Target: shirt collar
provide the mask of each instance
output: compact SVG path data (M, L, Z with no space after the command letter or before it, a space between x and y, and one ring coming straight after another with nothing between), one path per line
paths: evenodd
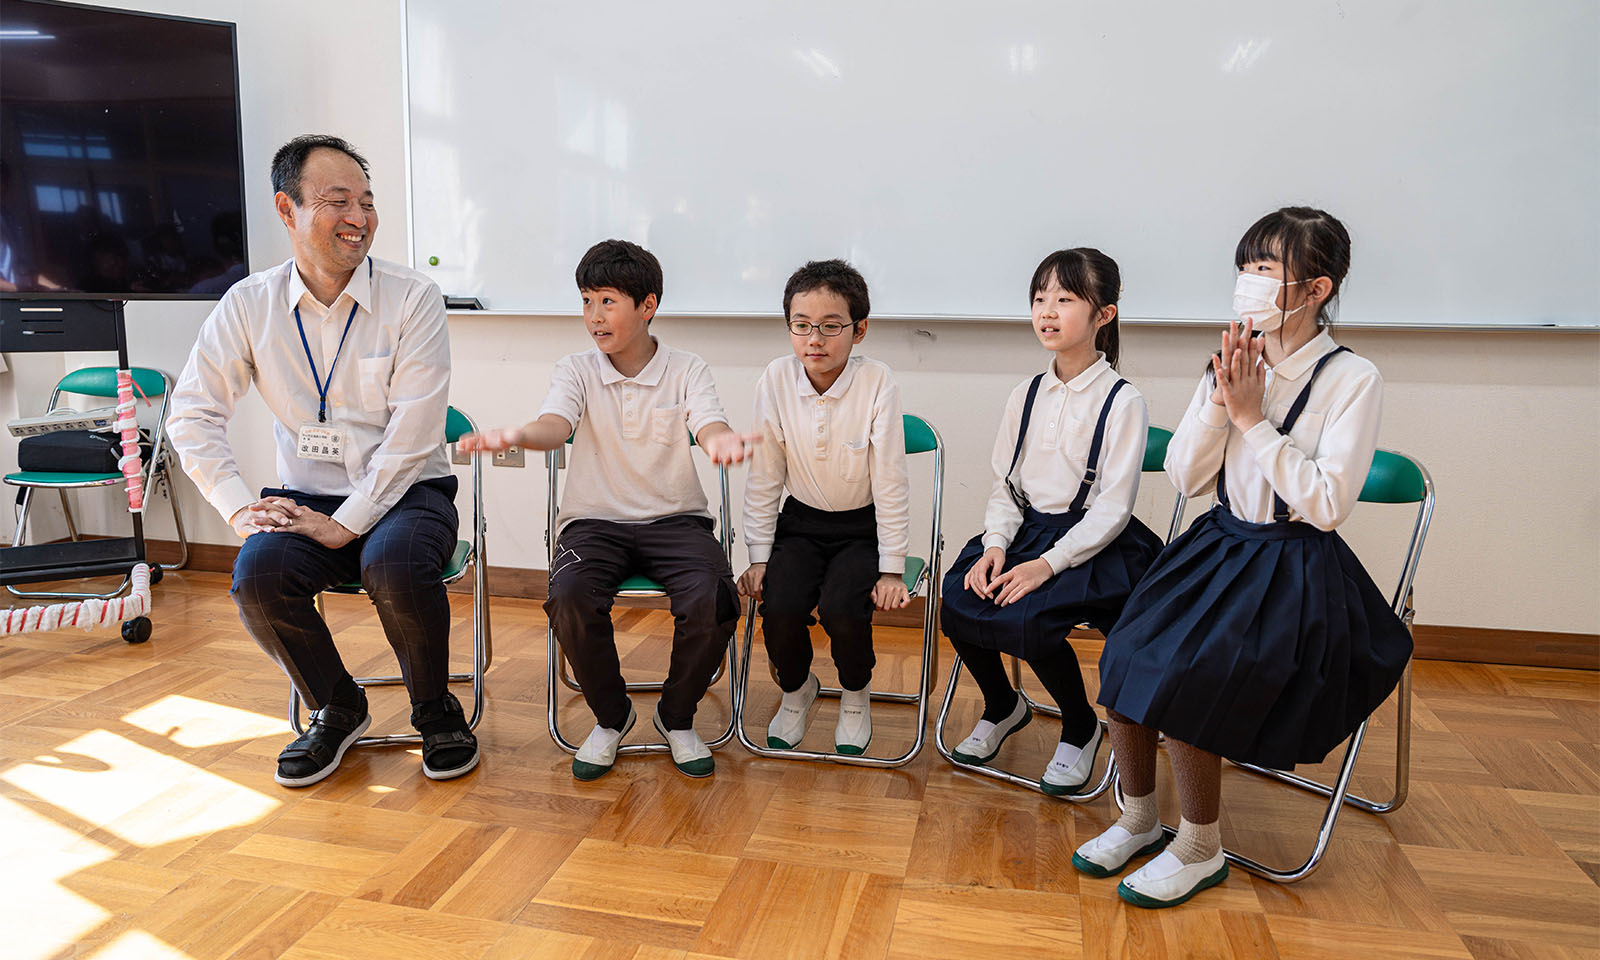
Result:
M653 387L659 385L665 372L669 348L652 337L657 349L651 359L637 375L630 377L625 376L616 369L608 355L601 353L600 375L602 383L609 385L629 380L641 385Z
M1097 359L1083 371L1069 381L1063 383L1056 372L1053 358L1047 366L1042 386L1046 391L1060 386L1064 386L1074 392L1081 392L1088 388L1102 373L1110 368L1103 353L1097 352Z
M355 271L343 291L327 306L332 310L346 295L370 313L372 309L372 261L369 256ZM289 262L289 284L287 289L288 309L292 310L299 306L303 298L309 291L294 260L292 258Z
M1296 381L1326 354L1338 347L1328 332L1324 330L1275 366L1271 368L1274 376Z
M837 400L842 398L848 390L860 364L860 356L851 356L837 379L821 396ZM803 363L796 357L796 385L799 395L803 397L819 396L806 373Z

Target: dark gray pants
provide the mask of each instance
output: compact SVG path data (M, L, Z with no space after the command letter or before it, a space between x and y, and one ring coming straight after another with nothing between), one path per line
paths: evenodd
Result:
M658 710L668 730L687 729L732 636L739 613L739 604L730 568L709 518L678 514L648 523L622 523L593 519L574 520L562 530L550 574L549 595L544 608L590 708L601 726L618 730L625 723L629 708L610 616L617 586L630 575L644 575L662 584L668 594L674 625L670 664Z
M454 476L415 483L370 531L336 551L299 534L278 532L258 533L247 538L235 562L231 592L248 633L282 668L302 697L314 709L326 705L338 684L348 675L325 622L315 609L315 597L325 589L359 579L374 605L388 641L394 649L413 704L441 698L448 684L449 603L440 576L457 543L458 517L453 501L458 484ZM278 489L265 489L261 496L282 496L331 516L345 498L313 495Z

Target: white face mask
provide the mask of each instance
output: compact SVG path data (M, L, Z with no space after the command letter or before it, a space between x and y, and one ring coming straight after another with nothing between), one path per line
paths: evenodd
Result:
M1242 273L1237 277L1232 307L1242 320L1253 321L1253 329L1257 332L1270 332L1279 328L1287 318L1305 307L1305 303L1286 313L1277 307L1277 299L1282 288L1304 282L1296 281L1286 284L1278 278L1252 273Z

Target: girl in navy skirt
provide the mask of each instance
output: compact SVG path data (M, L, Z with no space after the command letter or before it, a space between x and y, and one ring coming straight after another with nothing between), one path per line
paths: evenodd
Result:
M1012 390L991 456L996 478L986 511L984 532L967 544L944 578L941 620L945 634L984 694L983 718L952 754L958 762L979 765L994 759L1005 739L1030 722L1030 711L1011 683L1001 662L1002 652L1025 659L1062 711L1061 740L1039 783L1044 792L1058 796L1078 792L1089 779L1102 738L1101 727L1086 694L1079 665L1066 635L1083 621L1107 630L1160 548L1160 539L1131 514L1145 451L1148 417L1143 396L1117 374L1120 273L1115 262L1097 249L1079 248L1052 253L1037 267L1030 286L1033 326L1041 344L1055 355L1047 370Z
M1220 756L1280 769L1320 761L1373 711L1394 688L1411 654L1411 637L1335 528L1354 508L1373 457L1380 423L1382 382L1374 365L1335 343L1324 327L1349 265L1350 237L1340 222L1321 210L1292 206L1267 215L1249 229L1236 249L1235 310L1244 322L1231 325L1169 446L1165 468L1177 488L1191 497L1215 490L1217 505L1164 550L1132 596L1103 648L1099 702L1107 708L1125 809L1115 825L1077 850L1072 863L1090 876L1114 876L1135 856L1162 848L1154 779L1157 730L1164 733L1180 796L1182 819L1174 842L1119 885L1121 898L1141 907L1173 906L1227 877L1220 840Z

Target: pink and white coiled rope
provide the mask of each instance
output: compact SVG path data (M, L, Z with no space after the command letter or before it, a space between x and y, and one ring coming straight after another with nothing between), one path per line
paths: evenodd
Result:
M132 569L130 594L111 600L91 599L0 611L0 635L50 631L66 627L77 627L87 630L116 624L148 613L151 608L149 564L141 562ZM118 369L118 419L113 427L121 433L122 454L117 463L125 479L129 513L143 513L143 479L133 379L130 369Z

